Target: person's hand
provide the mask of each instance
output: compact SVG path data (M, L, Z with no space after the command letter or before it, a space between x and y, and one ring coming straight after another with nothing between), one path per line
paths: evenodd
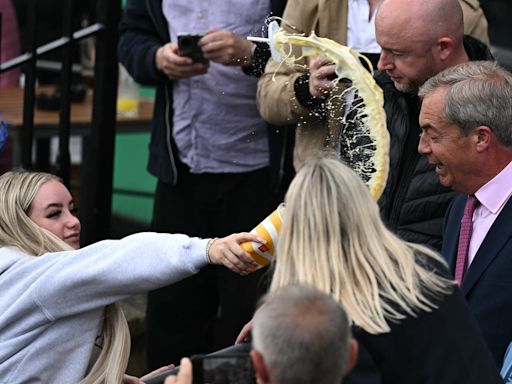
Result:
M171 365L161 367L147 374L140 378L139 378L125 374L123 378L123 380L122 384L144 384L145 380L147 380L167 370L171 369L175 367L174 364L169 364Z
M122 384L143 384L143 381L142 381L138 378L137 377L125 374L123 377Z
M310 76L309 79L309 90L310 94L314 97L323 97L327 96L330 91L334 88L333 82L327 78L327 77L335 73L335 65L331 64L327 59L318 56L310 60L309 67Z
M201 63L194 63L192 59L188 57L180 56L178 52L178 46L174 43L167 43L157 50L155 59L156 61L156 66L158 70L166 75L170 80L178 80L188 78L206 73L208 69L208 65Z
M188 358L182 358L180 364L180 368L177 376L172 375L167 377L164 384L192 384L192 361Z
M239 344L248 341L251 332L253 327L253 319L252 319L247 323L246 323L240 332L236 339L235 344Z
M208 251L208 256L212 264L222 265L241 275L245 275L254 271L259 266L252 258L240 245L242 242L252 241L264 244L267 242L260 237L252 233L244 233L231 234L230 236L213 240Z
M246 66L251 64L251 54L253 43L244 38L238 36L230 31L213 29L208 31L206 35L199 41L199 45L201 48L205 57L211 61L226 65L233 65Z

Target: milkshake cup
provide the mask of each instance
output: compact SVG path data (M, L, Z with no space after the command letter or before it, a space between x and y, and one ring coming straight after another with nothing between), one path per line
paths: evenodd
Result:
M275 255L276 250L283 220L284 210L285 205L282 202L275 211L274 211L250 232L256 234L267 241L267 243L263 244L256 242L246 242L241 244L242 248L255 260L258 265L257 270L269 264Z

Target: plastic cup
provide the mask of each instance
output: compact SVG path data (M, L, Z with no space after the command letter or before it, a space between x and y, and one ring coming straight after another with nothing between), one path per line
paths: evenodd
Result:
M259 269L270 264L275 255L282 224L285 205L283 203L251 231L267 241L267 243L263 244L256 242L246 242L241 244L242 248L255 260L258 265L257 269Z
M117 113L120 115L130 117L134 117L138 115L139 104L139 100L135 98L121 97L119 97L117 101Z

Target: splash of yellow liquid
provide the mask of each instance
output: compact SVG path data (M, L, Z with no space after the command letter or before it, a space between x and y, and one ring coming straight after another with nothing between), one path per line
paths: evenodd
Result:
M291 34L280 28L273 35L270 43L283 59L284 63L293 66L298 61L307 56L323 56L335 65L335 72L337 76L336 82L342 79L347 79L351 80L351 86L345 89L342 95L353 91L364 101L353 107L357 110L357 117L361 123L362 134L370 137L376 148L371 154L373 161L371 167L377 169L370 174L367 164L350 164L357 173L363 173L369 177L368 185L374 199L378 200L385 188L389 167L389 133L386 127L386 116L383 106L384 100L382 91L373 78L373 70L370 61L364 56L349 47L339 44L332 40L318 37L314 32L309 36L297 34ZM294 46L303 47L301 56L296 56L293 50ZM360 58L368 63L369 71L361 65Z

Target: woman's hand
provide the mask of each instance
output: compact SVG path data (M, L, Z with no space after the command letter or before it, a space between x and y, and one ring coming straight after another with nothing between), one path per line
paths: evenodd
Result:
M177 376L172 375L167 377L164 384L192 384L192 364L190 358L182 358L180 364L180 368Z
M122 384L144 384L144 381L153 377L167 370L171 369L175 367L174 364L169 364L171 365L161 367L147 374L140 378L139 378L125 374L123 378L123 380Z
M246 275L254 271L259 266L251 257L239 244L250 241L266 244L266 241L253 233L243 233L233 234L227 237L211 240L210 246L208 252L208 256L212 264L223 265L239 275Z
M239 344L249 340L251 331L252 331L253 325L253 319L252 319L247 323L246 323L240 332L236 339L235 344Z

